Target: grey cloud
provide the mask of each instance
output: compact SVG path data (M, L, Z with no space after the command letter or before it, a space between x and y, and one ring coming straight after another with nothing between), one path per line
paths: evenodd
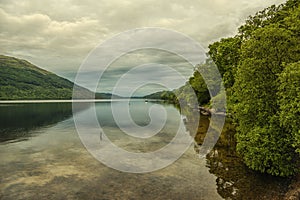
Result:
M72 79L84 59L93 48L118 33L130 29L144 27L157 27L171 29L187 35L199 42L207 49L208 44L222 37L231 36L237 32L237 27L241 25L247 16L273 4L282 3L286 0L200 0L187 0L183 1L179 0L170 1L140 0L45 0L19 0L15 1L7 0L0 0L0 53L27 59L37 65L66 77ZM148 51L148 55L142 54L121 59L112 65L114 70L131 67L143 63L156 63L173 65L177 69L185 72L187 76L192 74L191 66L186 65L183 61L173 56L162 53L155 54ZM107 47L107 54L119 50ZM166 48L171 38L166 38ZM107 88L112 87L106 84ZM118 73L123 73L120 69Z

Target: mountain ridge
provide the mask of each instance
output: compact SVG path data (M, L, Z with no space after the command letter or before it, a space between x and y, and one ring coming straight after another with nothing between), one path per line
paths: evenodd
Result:
M74 98L77 99L93 99L122 98L120 96L108 93L95 93L85 88L75 84L71 81L65 78L59 76L51 72L36 66L26 60L4 55L0 55L0 100L65 100ZM73 96L73 87L76 87L76 92Z

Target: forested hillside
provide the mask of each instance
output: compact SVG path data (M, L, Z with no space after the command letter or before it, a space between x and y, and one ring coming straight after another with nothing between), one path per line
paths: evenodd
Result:
M73 86L74 84L70 81L45 70L37 67L27 61L11 57L0 55L0 100L22 100L45 99L72 99ZM88 90L78 86L78 97L83 98L91 96L91 92Z

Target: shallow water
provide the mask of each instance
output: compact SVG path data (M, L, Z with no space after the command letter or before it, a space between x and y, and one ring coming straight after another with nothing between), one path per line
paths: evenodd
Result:
M44 103L40 104L0 104L0 156L1 160L0 167L1 180L0 185L0 199L135 199L248 199L280 199L286 190L289 180L285 179L278 179L252 172L246 168L235 154L233 132L229 123L226 124L220 139L214 149L206 158L199 158L197 153L205 135L209 122L209 118L201 117L197 134L195 138L195 145L191 145L185 153L173 164L155 172L140 174L124 173L108 167L95 159L83 146L76 131L72 114L72 105L68 103ZM182 116L176 108L171 105L160 104L165 110L168 117L164 128L154 137L146 141L122 134L113 120L109 102L99 102L95 104L99 123L110 140L120 147L133 152L143 152L154 151L169 143L178 127ZM155 104L141 101L132 101L130 105L130 112L137 125L146 126L151 122L148 109ZM81 103L80 108L74 115L86 116L90 108L91 103ZM185 124L187 132L191 127L191 119L186 115L187 120ZM120 115L125 102L114 102L119 109ZM126 126L126 120L123 125Z

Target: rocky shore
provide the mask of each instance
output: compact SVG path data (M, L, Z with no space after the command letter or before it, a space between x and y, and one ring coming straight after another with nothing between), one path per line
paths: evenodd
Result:
M291 184L290 183L289 189L285 196L285 200L299 200L300 198L300 173L299 175L295 177Z

